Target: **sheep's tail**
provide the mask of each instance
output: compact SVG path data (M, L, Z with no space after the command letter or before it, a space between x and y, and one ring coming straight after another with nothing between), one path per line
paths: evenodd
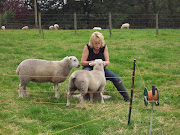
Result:
M20 67L19 65L16 70L16 72L19 76Z
M72 82L74 83L76 78L72 78Z
M71 77L72 82L74 83L76 79L76 75L74 74L72 74Z

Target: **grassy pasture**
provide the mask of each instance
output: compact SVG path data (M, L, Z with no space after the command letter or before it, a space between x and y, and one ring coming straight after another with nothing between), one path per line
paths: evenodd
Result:
M44 38L40 35L38 30L0 30L0 134L4 135L11 134L21 135L44 134L79 135L103 135L136 134L140 135L149 134L150 119L151 111L151 106L145 107L143 99L143 91L146 86L150 91L153 84L159 89L160 95L160 105L154 108L152 135L158 135L167 134L176 135L180 133L180 45L180 29L160 29L157 37L154 29L133 29L125 30L114 29L112 37L109 36L109 30L101 30L105 38L105 41L108 46L111 64L107 67L116 73L122 79L130 94L132 79L133 59L137 58L134 92L134 100L132 110L131 124L127 126L129 107L129 103L123 101L122 97L116 90L112 83L108 81L104 93L113 97L105 101L105 105L101 105L98 99L91 103L86 101L84 105L79 105L78 99L71 98L72 105L66 108L66 93L68 86L68 79L63 83L59 85L60 99L55 99L53 87L51 83L29 83L27 89L29 97L18 98L18 91L19 79L16 75L15 71L19 63L25 59L33 58L51 60L60 60L65 57L75 55L80 61L82 51L89 38L93 31L91 30L78 30L75 36L74 31L68 30L64 30L52 31L44 30ZM79 69L73 68L72 72Z

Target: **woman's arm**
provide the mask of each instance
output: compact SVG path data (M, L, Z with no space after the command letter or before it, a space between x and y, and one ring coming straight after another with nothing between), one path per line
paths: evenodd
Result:
M108 66L110 63L109 59L109 55L107 46L106 44L104 51L104 55L105 61L104 62L104 66Z
M81 65L84 66L89 66L89 63L93 61L87 61L89 53L88 47L86 46L85 46L82 54L81 61Z
M87 61L88 55L89 55L89 51L87 46L85 46L82 54L81 61L81 65L84 66L89 66L89 63L93 62L91 61ZM105 65L103 66L108 66L110 63L109 59L109 55L107 45L106 46L104 50L104 56L105 60L103 64Z

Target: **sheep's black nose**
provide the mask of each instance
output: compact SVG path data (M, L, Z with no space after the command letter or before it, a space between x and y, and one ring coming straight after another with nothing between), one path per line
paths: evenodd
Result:
M79 68L81 66L79 65L76 67Z

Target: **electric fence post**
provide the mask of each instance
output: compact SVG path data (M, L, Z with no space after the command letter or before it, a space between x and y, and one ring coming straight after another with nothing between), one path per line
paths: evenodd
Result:
M130 104L129 111L128 122L128 126L130 123L131 114L132 106L133 97L134 85L135 71L135 69L136 59L134 59L133 66L133 71L132 82L131 93Z

